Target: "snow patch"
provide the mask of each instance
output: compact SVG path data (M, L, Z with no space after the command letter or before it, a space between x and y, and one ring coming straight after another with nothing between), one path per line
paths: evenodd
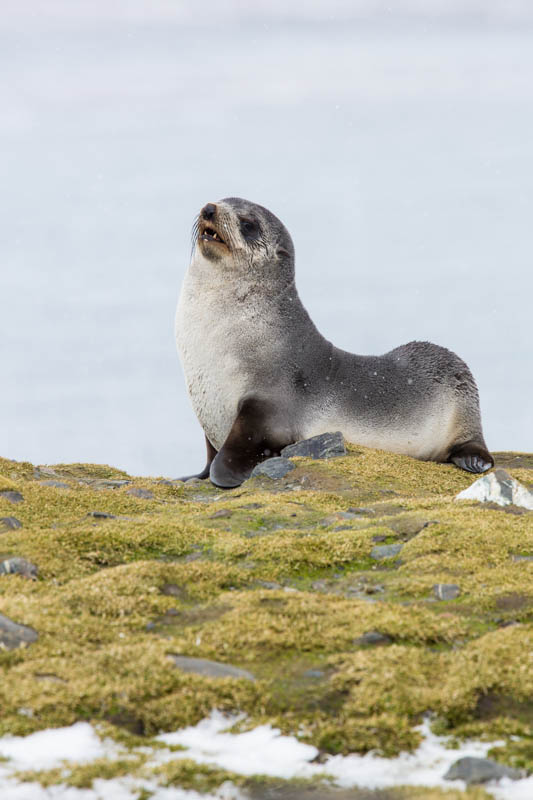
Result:
M242 719L215 711L208 718L193 726L157 737L161 743L186 747L184 751L153 750L148 767L183 758L192 759L199 763L214 765L244 775L261 774L285 779L330 777L337 786L347 788L385 789L401 785L465 789L464 781L445 781L443 776L454 762L465 756L486 757L489 750L501 742L465 742L457 749L447 749L448 738L432 734L428 718L418 728L423 740L415 752L402 754L390 760L371 753L365 755L331 756L322 764L313 763L318 752L315 747L299 742L295 737L282 735L278 729L266 724L242 733L228 733L229 728ZM67 728L46 730L23 737L8 736L0 739L0 755L10 760L0 764L0 796L15 800L134 800L142 788L153 793L154 800L245 800L245 796L233 785L225 784L210 795L200 795L193 791L162 787L153 779L123 777L110 780L97 779L90 790L58 785L45 788L36 783L20 783L13 774L20 769L50 769L68 761L74 763L87 763L102 757L113 759L125 755L126 751L110 740L101 741L91 724L81 722ZM484 787L497 800L530 800L533 795L533 776L515 781L504 779Z

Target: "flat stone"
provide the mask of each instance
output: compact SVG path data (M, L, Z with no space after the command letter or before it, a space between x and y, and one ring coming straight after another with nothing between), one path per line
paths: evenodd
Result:
M154 496L152 491L145 489L137 487L133 487L129 489L125 492L129 495L142 499L153 499Z
M514 562L529 562L533 561L533 555L512 555L510 559Z
M115 489L120 488L131 483L131 480L123 479L119 480L109 479L92 479L80 481L91 486L91 488L98 490Z
M390 636L381 633L377 631L369 631L354 640L354 644L358 646L381 646L391 644L393 640Z
M230 509L220 509L213 514L209 517L210 519L227 518L231 517L233 513Z
M0 648L11 650L21 646L26 646L36 641L38 637L38 633L31 627L16 623L4 615L0 614Z
M321 434L288 446L282 449L281 455L287 458L298 457L308 457L314 459L322 459L336 457L346 455L346 450L343 436L341 432Z
M523 777L522 771L509 767L489 759L474 757L463 757L451 765L444 777L445 780L463 780L468 784L479 784L484 783L502 778L508 778L512 780L517 780Z
M303 674L303 678L319 679L323 678L325 676L325 672L323 670L317 669L307 669Z
M4 499L12 503L18 503L23 502L23 496L20 492L11 490L4 490L0 492L0 499Z
M398 555L403 548L403 544L399 543L393 544L376 546L371 550L370 557L376 560L380 560L394 557Z
M64 482L52 479L45 480L39 480L38 483L43 486L58 488L64 488L69 489L70 485Z
M257 465L251 473L251 477L261 477L265 476L274 479L279 479L285 477L289 472L295 468L293 464L286 457L275 457L266 460Z
M14 517L9 516L7 517L0 517L0 529L9 530L13 530L18 529L22 527L22 523L18 519Z
M388 527L401 537L403 541L408 541L430 525L435 524L436 520L428 520L418 516L401 516L389 520L385 523Z
M438 600L443 601L452 600L457 598L461 593L460 587L454 584L437 584L433 586L433 593Z
M96 519L114 519L117 517L116 516L110 513L99 511L92 511L88 513L88 516L92 517Z
M173 661L174 665L183 671L203 675L208 677L223 678L227 677L255 681L255 677L248 671L227 664L200 658L189 657L173 654L169 654L169 658Z
M500 506L513 505L533 510L533 493L513 478L503 468L497 468L492 472L475 481L472 485L458 494L455 500L476 500L480 502L492 502Z
M36 579L38 572L38 567L24 558L18 557L14 557L6 558L0 562L0 575L15 574L19 574L27 578L34 580Z
M177 584L173 583L166 583L161 586L159 591L164 595L169 596L176 597L182 600L189 600L189 595L185 588Z
M276 582L260 580L256 582L259 587L269 590L277 590L282 589L282 585Z

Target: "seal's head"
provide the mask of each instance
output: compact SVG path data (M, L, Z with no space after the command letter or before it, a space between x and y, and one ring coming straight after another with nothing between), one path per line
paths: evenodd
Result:
M289 233L281 221L266 208L240 198L226 198L215 203L207 203L200 212L193 227L193 261L199 257L248 277L263 278L283 275L292 278L294 271L294 247Z

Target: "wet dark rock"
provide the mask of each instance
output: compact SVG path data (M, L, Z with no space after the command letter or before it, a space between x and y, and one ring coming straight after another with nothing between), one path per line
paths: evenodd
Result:
M4 490L0 492L0 499L4 499L14 504L22 502L24 500L23 496L20 492L11 490Z
M96 519L116 519L116 516L112 514L107 512L97 511L92 511L88 513L88 516L92 517Z
M19 574L27 578L34 580L36 579L38 572L38 567L22 557L14 557L6 558L0 561L0 575L15 574Z
M201 658L188 657L175 654L169 654L169 657L173 662L176 667L184 671L202 675L209 677L222 678L227 677L252 681L256 680L254 675L248 671L226 664Z
M396 557L399 554L403 547L403 544L397 543L398 544L379 545L374 547L371 551L370 556L372 559L379 560Z
M38 637L38 633L31 627L16 623L4 615L0 614L0 649L6 649L10 650L15 649L20 646L28 645L36 641Z
M51 487L56 488L65 488L69 489L70 485L64 482L56 480L50 479L45 480L39 480L38 483L43 486Z
M295 468L293 464L287 458L281 457L275 457L266 460L256 466L252 472L250 477L268 477L272 479L279 479L285 477L289 472Z
M142 499L153 499L154 496L152 491L145 489L137 487L133 487L129 489L125 492L129 495Z
M308 457L314 459L323 459L346 455L346 450L342 433L338 432L321 434L288 446L282 449L281 453L285 458L300 457Z
M377 631L370 631L365 633L353 641L355 645L364 647L367 646L381 646L391 644L393 640L390 636L381 633Z
M444 776L444 780L463 780L468 784L480 784L506 777L513 780L518 780L524 776L524 772L504 765L489 759L473 757L462 757L452 765Z
M13 530L18 529L22 527L22 524L17 518L10 516L6 517L0 517L0 531Z
M444 601L456 599L461 593L460 587L454 584L437 584L433 586L433 593L437 599L437 600Z

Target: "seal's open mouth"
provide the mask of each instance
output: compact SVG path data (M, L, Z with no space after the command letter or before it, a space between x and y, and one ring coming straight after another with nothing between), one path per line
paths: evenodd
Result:
M214 242L225 245L226 243L214 228L210 226L206 226L201 229L199 239L205 241Z

